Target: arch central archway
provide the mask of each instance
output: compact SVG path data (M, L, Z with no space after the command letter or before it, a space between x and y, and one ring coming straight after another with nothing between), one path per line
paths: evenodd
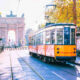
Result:
M10 46L15 45L16 38L16 34L14 30L9 30L8 33L8 41Z

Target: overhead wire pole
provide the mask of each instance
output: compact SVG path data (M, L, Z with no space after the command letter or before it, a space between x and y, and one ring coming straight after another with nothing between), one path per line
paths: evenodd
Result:
M75 25L77 24L77 20L76 7L76 0L73 0L73 21ZM75 32L75 41L77 44L77 39L76 34L77 30L77 26L76 25Z
M77 23L77 19L76 10L76 0L73 0L73 20L75 25Z

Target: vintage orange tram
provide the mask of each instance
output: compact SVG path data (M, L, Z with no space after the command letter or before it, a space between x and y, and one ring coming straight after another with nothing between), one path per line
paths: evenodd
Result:
M39 57L41 59L45 61L49 61L54 62L54 61L67 62L65 61L75 62L76 56L76 47L75 32L75 24L60 23L56 24L52 23L47 23L49 24L46 24L45 28L44 28L40 30L39 30L33 34L29 35L29 49L30 55Z

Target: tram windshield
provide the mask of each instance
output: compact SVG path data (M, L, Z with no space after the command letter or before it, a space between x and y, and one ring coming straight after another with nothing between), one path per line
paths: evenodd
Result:
M63 28L59 29L57 29L57 44L63 44Z
M69 45L70 43L70 27L65 27L64 30L64 43L65 45Z
M63 27L65 28L59 28L51 30L46 31L46 44L52 44L65 45L75 45L75 29L73 28L67 27Z
M71 44L74 45L75 43L75 29L71 29Z
M60 44L63 45L75 45L75 29L73 28L67 27L63 27L65 28L61 28L57 29L57 44L60 45Z

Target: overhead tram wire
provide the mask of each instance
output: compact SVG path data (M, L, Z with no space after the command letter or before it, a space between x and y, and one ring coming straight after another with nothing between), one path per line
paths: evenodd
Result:
M22 12L24 10L23 6L22 8L23 5L21 1L22 0L18 0L18 2L16 10L16 14L20 13L20 10L22 14L24 15L24 12Z
M16 14L18 14L18 12L20 9L21 4L21 0L18 0L18 4L16 10Z
M18 0L18 4L16 9L16 13L18 13L20 2L20 0Z

